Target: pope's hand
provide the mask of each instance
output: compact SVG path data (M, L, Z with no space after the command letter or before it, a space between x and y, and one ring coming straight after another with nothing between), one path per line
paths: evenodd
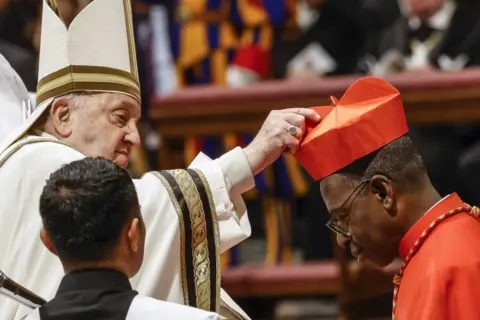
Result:
M315 123L320 121L320 116L314 110L305 108L294 108L288 109L271 111L258 133L250 145L243 149L253 174L256 175L279 158L280 155L286 150L293 154L297 151L301 141L305 127L305 122L307 119Z

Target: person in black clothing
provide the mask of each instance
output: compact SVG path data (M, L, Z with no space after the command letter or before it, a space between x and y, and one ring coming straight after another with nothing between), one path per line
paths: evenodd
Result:
M39 1L35 0L9 0L0 9L0 52L12 66L19 75L29 91L34 92L36 88L37 80L37 55L35 47L33 44L33 38L36 20L40 11Z
M283 37L280 41L276 42L273 48L273 66L275 78L289 77L298 73L302 76L308 73L318 76L343 75L354 73L357 62L363 52L366 39L366 20L362 12L364 0L303 0L304 6L297 6L299 13L299 32L294 36Z
M370 32L365 56L360 60L357 71L382 77L399 72L422 72L433 69L448 71L455 71L480 65L480 21L478 17L480 6L480 0L368 0L370 9L380 13L390 11L389 21L384 21L384 27L375 32ZM479 203L480 195L477 191L475 175L471 172L480 172L480 143L478 139L480 127L477 123L459 124L441 124L411 127L411 134L429 170L430 176L440 193L444 195L460 190L464 196L464 200L470 203Z
M219 319L218 315L193 308L140 296L132 288L129 281L139 270L143 260L146 229L140 213L140 208L134 184L128 172L110 161L100 158L85 158L64 166L52 174L44 187L40 200L40 213L43 225L40 235L45 246L60 259L66 274L62 280L54 299L28 315L26 319L56 320L97 319L107 320L126 319L158 319L160 312L163 319Z

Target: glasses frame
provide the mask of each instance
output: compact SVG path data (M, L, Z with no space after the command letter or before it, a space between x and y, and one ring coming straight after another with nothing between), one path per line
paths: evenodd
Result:
M337 234L346 238L350 238L351 236L347 230L347 227L341 225L349 218L350 212L353 205L358 196L363 189L370 181L370 179L362 179L359 183L350 194L339 208L340 209L345 209L346 213L344 217L340 218L335 216L331 217L325 225L328 228Z

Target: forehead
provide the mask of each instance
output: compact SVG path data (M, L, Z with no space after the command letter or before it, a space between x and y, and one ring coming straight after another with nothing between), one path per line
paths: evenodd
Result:
M132 97L124 94L118 93L100 93L89 96L86 96L90 99L87 103L98 108L97 110L109 110L121 108L123 109L127 109L131 112L140 117L141 110L140 105L138 101Z
M343 175L339 174L333 174L323 179L320 183L320 191L323 199L329 211L333 208L337 208L341 206L353 190L354 188L351 179Z
M105 95L105 102L108 107L123 107L131 109L140 112L140 105L138 101L132 97L124 94L116 93L109 93Z

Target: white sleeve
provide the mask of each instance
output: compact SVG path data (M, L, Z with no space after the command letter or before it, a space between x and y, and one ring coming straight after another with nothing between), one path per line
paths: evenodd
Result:
M143 264L139 272L132 280L132 284L141 294L151 296L157 299L198 306L184 299L188 292L204 293L203 285L219 280L219 253L228 249L248 237L251 231L247 213L241 194L254 186L253 176L244 154L238 147L214 161L200 153L187 170L176 170L148 173L135 182L144 220L147 228L147 237ZM187 183L193 172L202 177L205 183ZM199 185L204 187L203 193L210 201L199 201ZM197 275L207 272L208 276L200 281ZM211 235L207 226L216 225ZM212 286L209 292L215 290ZM205 210L200 208L203 204Z
M234 246L251 235L251 229L245 204L241 195L255 186L254 178L246 158L241 148L237 147L216 160L212 160L201 152L194 160L189 167L201 170L207 179L210 186L218 217L221 237L220 251L223 252Z

